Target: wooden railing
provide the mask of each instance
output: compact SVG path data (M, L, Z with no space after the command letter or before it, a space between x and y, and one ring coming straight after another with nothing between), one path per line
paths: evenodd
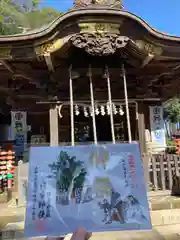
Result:
M155 190L153 191L164 190L170 190L172 189L173 179L173 175L178 175L180 172L180 155L166 154L153 154L149 159L149 189L150 191Z
M149 188L148 190L151 191L167 190L171 190L172 189L173 181L173 176L174 174L178 175L180 172L180 155L167 154L163 153L165 154L152 154L151 156L147 156L142 160L147 164L144 164L144 166L145 180ZM18 166L19 170L19 189L24 188L22 187L24 179L27 178L27 174L24 173L28 171L25 171L23 167L27 167L25 162L22 166ZM21 172L21 168L23 169ZM21 173L22 171L23 175Z

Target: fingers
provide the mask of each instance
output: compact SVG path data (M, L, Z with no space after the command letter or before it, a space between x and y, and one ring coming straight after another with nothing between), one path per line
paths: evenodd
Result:
M65 235L67 236L63 239L66 240L86 240L90 239L90 238L92 235L92 233L90 233L86 232L84 228L80 227L79 226L73 234L71 234ZM53 237L52 238L48 238L45 240L61 240L62 238Z
M91 236L92 234L91 233L87 233L84 228L80 227L78 228L77 229L73 234L71 238L71 240L88 240Z

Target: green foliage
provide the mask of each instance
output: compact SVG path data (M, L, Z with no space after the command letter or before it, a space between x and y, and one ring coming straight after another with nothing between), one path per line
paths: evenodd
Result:
M87 173L83 164L84 164L82 161L76 160L76 157L70 157L66 152L62 151L61 151L58 157L58 161L55 163L49 165L49 166L57 181L57 184L58 188L64 188L67 192L69 188L73 181L73 189L83 187L84 181L85 181L85 177ZM79 169L79 172L77 172L77 169ZM77 177L76 175L77 173Z
M51 22L61 14L59 11L50 7L40 7L40 1L38 0L0 0L0 35L4 35L17 34L23 32L23 30L31 30L35 28L38 28Z
M16 4L15 4L10 0L1 0L0 3L0 34L4 35L7 34L11 34L20 33L21 30L17 27L21 27L23 22L23 14L20 10Z
M176 147L175 146L176 144L174 140L169 138L166 138L166 143L168 147L166 148L166 152L169 154L175 154L176 152Z
M167 147L168 146L175 146L175 140L168 138L166 138Z
M85 170L86 169L82 169L80 174L79 175L79 176L74 179L74 185L73 189L80 188L78 187L83 187L84 181L85 181L85 177L87 173Z
M180 100L179 98L175 98L173 99L165 105L164 110L164 119L170 121L171 123L175 123L180 122Z
M55 19L60 15L60 12L50 7L45 7L47 8L42 8L32 11L28 12L24 14L25 18L25 21L24 26L29 29L33 29L42 27L42 26L51 22Z

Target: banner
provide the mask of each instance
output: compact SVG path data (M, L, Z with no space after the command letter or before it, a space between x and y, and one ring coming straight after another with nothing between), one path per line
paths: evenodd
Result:
M14 142L15 140L14 149L16 153L16 157L23 156L24 149L27 142L27 113L25 112L16 112L12 111L11 114L11 137Z
M150 106L150 121L151 135L152 141L153 143L163 147L167 146L166 145L166 141L164 125L163 114L163 107L161 106Z
M150 219L142 166L138 144L109 144L105 145L89 145L70 147L72 146L60 147L31 147L30 152L28 188L28 192L25 225L25 234L27 237L38 236L60 236L60 234L65 234L73 232L79 226L83 226L87 231L100 232L106 231L136 229L147 229L151 228Z

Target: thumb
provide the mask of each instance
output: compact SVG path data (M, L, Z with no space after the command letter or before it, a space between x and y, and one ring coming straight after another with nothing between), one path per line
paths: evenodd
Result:
M91 236L91 234L86 232L86 230L84 228L80 227L78 228L77 229L73 234L71 238L71 240L88 240Z

